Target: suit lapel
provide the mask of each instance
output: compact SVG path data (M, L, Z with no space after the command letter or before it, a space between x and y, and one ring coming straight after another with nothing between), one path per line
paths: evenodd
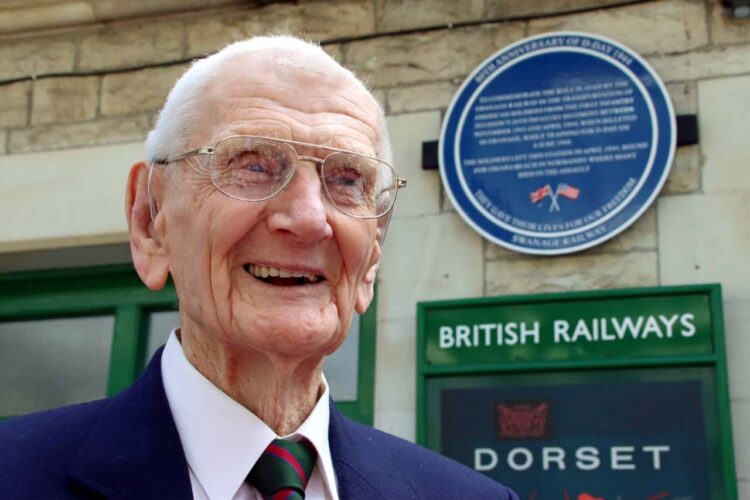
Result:
M409 486L408 478L404 478L402 472L394 467L392 457L378 445L377 439L373 439L372 430L348 420L339 412L331 400L330 406L329 441L334 468L338 483L339 497L343 499L355 498L359 500L405 498L415 498L415 493Z
M186 460L163 387L161 371L161 349L152 359L143 375L129 388L110 400L102 419L92 431L71 469L71 476L84 487L107 497L118 498L193 498Z

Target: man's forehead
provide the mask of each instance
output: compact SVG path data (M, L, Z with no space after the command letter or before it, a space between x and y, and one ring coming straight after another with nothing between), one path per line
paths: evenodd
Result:
M222 136L235 135L261 135L295 140L372 154L377 151L380 111L378 104L364 86L349 73L339 67L337 72L322 73L261 60L251 71L247 63L227 65L212 81L204 93L205 113L201 113L206 122L203 132L218 133Z
M377 147L377 143L364 135L356 136L350 132L344 133L337 127L320 128L309 133L302 134L283 124L270 121L266 122L260 120L254 123L246 123L234 125L220 130L218 139L225 137L237 135L250 135L290 140L320 146L352 151L367 155L373 155Z

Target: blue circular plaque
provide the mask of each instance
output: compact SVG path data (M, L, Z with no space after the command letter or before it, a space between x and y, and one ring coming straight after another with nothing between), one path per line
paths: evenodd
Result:
M650 206L666 179L673 159L676 137L674 112L663 84L646 62L633 51L611 40L586 33L556 32L525 39L501 50L484 61L465 81L453 99L442 127L439 152L442 181L459 214L480 234L498 244L523 253L550 255L572 253L601 243L627 228Z

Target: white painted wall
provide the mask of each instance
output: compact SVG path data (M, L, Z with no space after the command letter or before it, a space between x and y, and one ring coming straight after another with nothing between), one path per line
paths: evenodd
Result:
M750 75L701 81L698 85L700 142L705 156L702 180L702 192L688 195L663 197L658 201L658 242L661 284L720 283L723 289L726 344L727 350L737 478L740 486L740 498L750 498L750 350L750 244L750 140L748 136L750 113Z
M124 194L129 167L143 155L143 142L85 148L15 155L0 155L0 169L2 176L0 187L0 212L4 219L0 227L0 253L29 250L126 242L128 238L124 210Z
M424 171L421 167L421 142L438 140L440 128L440 113L435 111L399 115L388 118L394 154L394 161L401 176L407 179L408 185L398 200L385 245L379 280L382 284L378 289L378 324L375 411L375 426L410 440L415 439L416 397L416 301L446 298L481 296L483 289L482 239L453 213L441 213L441 189L438 171Z

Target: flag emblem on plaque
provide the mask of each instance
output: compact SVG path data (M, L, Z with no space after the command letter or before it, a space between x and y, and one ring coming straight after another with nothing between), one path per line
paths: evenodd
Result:
M567 184L559 184L556 193L558 196L562 196L569 199L573 200L577 199L580 193L580 189L574 187Z
M530 199L532 203L536 203L542 200L547 197L552 195L552 190L550 185L548 184L530 193Z
M581 192L580 189L565 183L557 184L557 188L553 191L550 184L547 184L530 193L530 199L531 203L536 204L549 196L550 200L549 212L560 212L560 206L557 199L561 196L572 201L577 200Z

